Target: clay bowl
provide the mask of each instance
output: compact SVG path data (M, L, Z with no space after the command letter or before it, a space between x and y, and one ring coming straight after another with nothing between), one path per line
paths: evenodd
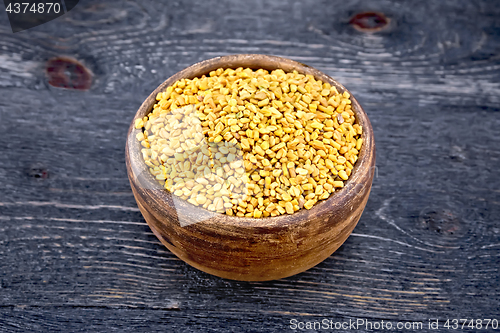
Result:
M316 205L310 210L301 210L291 215L262 218L249 218L210 213L206 210L176 198L169 192L162 189L149 173L140 152L141 147L135 138L138 131L133 126L135 119L144 117L152 110L157 93L162 91L179 79L199 77L219 68L230 68L247 67L255 69L261 68L272 70L280 68L287 72L295 70L304 74L311 74L316 78L335 86L341 93L347 89L325 74L308 66L285 58L263 55L242 54L213 58L193 65L173 75L152 92L138 110L130 126L126 149L126 164L131 187L139 208L152 231L169 250L185 262L205 272L228 279L254 281L279 279L302 272L316 265L328 257L343 244L356 225L368 200L373 178L375 162L375 146L371 124L363 109L351 94L352 108L363 129L362 137L364 141L358 160L345 187L337 191L328 199Z

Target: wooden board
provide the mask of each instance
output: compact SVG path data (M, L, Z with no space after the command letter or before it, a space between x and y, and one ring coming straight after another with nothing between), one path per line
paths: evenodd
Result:
M441 326L446 319L500 319L500 223L500 179L497 172L500 155L500 13L494 1L467 2L460 0L432 2L366 1L237 1L160 3L156 1L81 1L70 13L44 25L12 35L6 15L0 15L0 183L0 332L59 331L277 332L292 331L290 321L353 320L423 322L427 332L429 319L440 319ZM287 57L315 67L344 84L362 104L373 125L377 147L377 172L368 204L353 234L334 255L305 273L275 282L236 282L213 277L184 264L162 246L145 223L132 196L125 169L124 150L128 126L141 102L167 77L193 63L210 57L236 53L262 53ZM72 57L94 74L89 91L51 87L45 67L49 58ZM388 26L376 33L359 32L349 22L354 14L368 11L382 12L391 20ZM69 83L81 80L73 65L67 72ZM370 331L365 326L356 331Z

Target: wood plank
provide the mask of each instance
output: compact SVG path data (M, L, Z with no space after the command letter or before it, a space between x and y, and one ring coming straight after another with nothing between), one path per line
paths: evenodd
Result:
M190 0L167 5L152 1L87 1L81 1L70 13L50 23L16 34L10 33L6 15L0 15L0 183L0 331L156 331L258 331L281 332L288 328L290 319L338 321L356 319L427 322L430 318L500 318L500 225L500 179L497 172L500 155L500 114L500 12L493 1L443 1L435 2L361 1L350 4L339 1L241 1L197 2ZM190 268L165 249L147 227L131 194L123 161L127 128L136 110L149 93L167 77L196 61L231 53L258 53L278 55L301 61L327 73L349 88L367 111L374 129L377 148L377 173L367 207L353 234L333 256L307 272L279 281L253 283L222 280ZM89 91L63 90L47 85L45 62L55 56L72 56L95 74ZM354 13L374 10L383 13L392 20L388 28L372 35L357 31L347 22Z

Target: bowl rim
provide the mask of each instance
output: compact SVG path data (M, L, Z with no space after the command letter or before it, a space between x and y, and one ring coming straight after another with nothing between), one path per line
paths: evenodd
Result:
M231 226L245 228L266 228L275 227L282 228L297 224L307 223L310 215L317 216L328 215L332 213L332 207L343 207L353 200L356 196L362 195L366 190L370 191L375 165L375 145L372 127L367 115L359 103L350 91L337 81L326 74L308 65L286 58L271 55L255 54L236 54L211 58L194 64L174 74L162 83L146 98L137 111L130 125L127 137L126 148L126 158L130 182L138 180L138 175L133 173L134 168L129 166L134 156L142 161L142 147L136 137L139 129L135 129L135 120L143 117L151 112L156 101L156 95L180 79L187 78L201 77L218 68L229 68L248 67L254 69L264 68L268 70L282 69L288 72L295 70L302 74L311 74L317 79L336 87L339 93L349 92L353 111L357 121L363 127L363 144L356 162L350 176L341 189L334 192L330 197L315 204L310 210L302 209L292 214L288 214L258 218L233 216L209 211L201 207L193 205L184 200L180 200L186 208L192 209L194 214L211 214L211 218L185 226L184 228L207 226L214 228ZM152 201L170 206L175 211L172 199L173 194L162 188L149 172L148 168L143 161L142 166L135 166L147 171L147 175L140 180L145 185L143 189Z

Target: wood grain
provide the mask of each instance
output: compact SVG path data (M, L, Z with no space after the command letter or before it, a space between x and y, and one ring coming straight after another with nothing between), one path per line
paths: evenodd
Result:
M154 1L81 1L68 15L28 31L12 34L5 15L0 15L0 153L0 332L36 331L211 331L216 332L287 331L291 317L303 320L366 318L373 320L426 321L430 318L499 318L500 199L498 167L500 156L499 118L500 78L500 13L495 2L453 0L436 2L364 1L240 1L198 2L186 1L165 5ZM333 256L303 274L273 282L237 282L215 278L186 265L164 249L141 217L127 181L123 149L130 121L145 97L169 76L192 63L216 56L235 53L258 53L278 55L309 64L343 83L358 99L371 119L377 144L377 169L369 202L353 234ZM57 56L72 56L94 73L93 85L88 91L62 90L49 86L45 74L46 61ZM354 14L364 11L382 12L391 19L390 27L373 34L361 34L347 23ZM48 179L30 177L39 164L48 170Z

